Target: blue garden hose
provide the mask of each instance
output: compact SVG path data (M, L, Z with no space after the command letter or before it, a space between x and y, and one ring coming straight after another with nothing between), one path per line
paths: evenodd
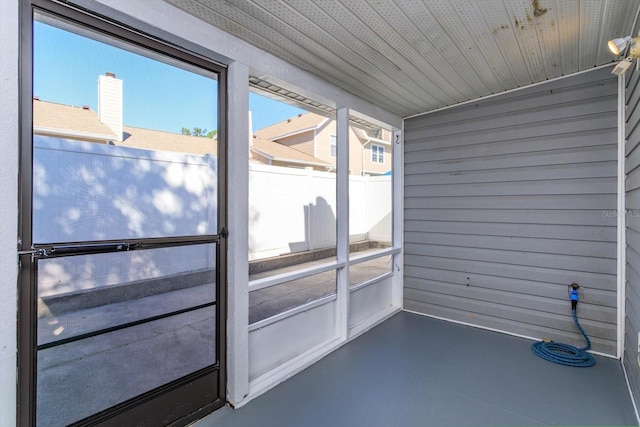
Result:
M560 343L549 341L543 341L532 344L532 349L535 354L545 360L559 364L577 367L590 367L595 365L595 360L591 354L586 351L592 346L589 338L580 324L577 317L578 287L575 283L571 285L570 297L572 305L572 311L574 322L585 339L587 344L585 347L578 348L568 344Z

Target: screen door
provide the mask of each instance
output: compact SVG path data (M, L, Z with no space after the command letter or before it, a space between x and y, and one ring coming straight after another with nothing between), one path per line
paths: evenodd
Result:
M220 362L223 349L224 233L224 165L224 69L158 41L93 18L85 12L58 7L46 8L32 10L32 41L33 97L30 101L32 124L28 162L23 162L23 190L28 194L30 217L23 220L22 285L29 287L31 346L20 350L30 354L30 422L40 426L92 425L105 422L126 425L158 425L171 423L199 410L223 405L225 386Z

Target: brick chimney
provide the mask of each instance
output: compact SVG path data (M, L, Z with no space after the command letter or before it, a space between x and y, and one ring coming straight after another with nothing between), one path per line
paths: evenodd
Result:
M104 76L99 76L98 83L98 110L99 120L110 128L116 135L115 141L123 141L123 81L116 78L114 73L107 72Z

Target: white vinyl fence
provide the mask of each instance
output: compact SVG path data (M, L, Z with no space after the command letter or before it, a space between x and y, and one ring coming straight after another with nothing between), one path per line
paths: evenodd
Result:
M146 150L39 136L34 136L33 239L35 243L58 243L209 234L216 233L217 182L215 157ZM171 248L47 259L41 263L38 273L39 296L46 296L214 268L215 260L212 244Z
M333 247L336 243L336 173L315 171L310 168L300 169L257 164L250 164L249 171L249 255L251 260L297 252ZM371 240L381 242L391 242L391 176L351 176L349 184L350 203L349 205L351 241Z
M36 243L54 243L211 234L216 234L217 162L214 156L155 151L36 136L34 142L33 236ZM335 246L336 181L334 173L256 164L249 166L249 260ZM216 268L213 247L187 246L169 249L49 259L39 272L40 295L58 294L200 270ZM350 233L352 241L367 240L389 242L391 234L391 176L373 177L352 176L350 180Z

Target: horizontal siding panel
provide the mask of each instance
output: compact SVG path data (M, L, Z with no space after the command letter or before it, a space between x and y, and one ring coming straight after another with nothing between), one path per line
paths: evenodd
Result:
M638 284L640 284L640 273L634 268L630 266L636 265L640 259L636 256L630 261L628 270L626 288L626 302L629 313L628 314L628 320L632 322L635 325L640 326L640 292Z
M564 283L549 283L538 281L536 276L526 279L474 273L464 270L465 264L460 264L460 270L453 270L419 267L412 267L411 274L406 274L408 287L417 287L412 285L412 281L428 279L433 281L446 283L455 286L491 289L491 290L546 298L556 300L560 305L564 304L566 309L566 299L569 287ZM580 292L580 297L585 307L593 305L607 306L613 308L617 307L617 297L615 291L604 290L590 287L590 283L584 282ZM499 274L501 270L497 269L493 274Z
M629 295L626 299L628 314L626 318L627 326L627 331L631 331L631 334L627 333L631 345L630 348L637 349L638 341L637 343L638 334L632 332L635 331L640 330L640 308L638 304L640 296L636 291L638 287L635 281L636 285L627 285L627 292Z
M405 234L405 244L409 243L426 245L449 246L515 251L522 251L526 249L526 252L551 254L595 257L616 259L617 244L613 243L575 241L567 240L508 237L501 237L438 233L422 233L414 232Z
M511 140L522 138L541 138L594 130L610 129L617 134L617 111L593 114L584 117L556 119L542 123L530 123L475 132L471 134L458 134L428 139L426 135L419 132L413 134L405 131L405 145L428 143L432 149L458 145L457 141L462 140L466 145Z
M626 176L625 183L626 187L625 188L628 195L632 191L636 190L640 188L640 168L636 168L629 171Z
M640 204L640 188L636 188L631 190L627 188L626 200L625 198L625 203L627 210L627 216L634 216L640 208L639 202Z
M640 230L636 230L627 226L626 235L626 242L628 247L631 251L635 251L635 253L628 252L628 256L634 256L638 255L637 258L632 259L640 261L640 255L637 254L640 252ZM640 266L640 264L637 265Z
M528 95L520 94L510 99L503 98L497 101L488 100L475 103L470 103L451 112L433 113L429 120L429 126L436 127L443 124L464 122L481 119L486 120L507 115L516 111L529 111L546 107L550 104L557 106L578 102L585 102L604 97L611 97L616 90L616 80L608 77L595 86L591 83L584 85L577 85L566 88L553 89L549 88ZM412 131L425 127L420 125L420 121L414 121L416 125L411 125L408 129ZM615 103L612 108L616 108Z
M405 199L405 208L410 209L425 209L429 208L448 209L492 209L496 210L509 209L543 209L548 210L584 209L594 210L601 209L603 205L608 207L612 210L617 207L617 196L609 193L603 194L571 195L541 195L519 196L470 196L463 198L442 196L425 198L421 197L413 197Z
M424 295L432 293L447 296L463 298L481 302L492 303L499 301L500 305L531 310L556 315L566 315L567 307L570 303L568 298L564 300L506 291L489 289L476 286L457 285L426 279L409 278L405 288L406 298L421 300ZM580 305L580 320L591 320L615 325L617 318L616 307L599 306L582 301ZM415 290L419 292L414 294Z
M626 134L626 140L630 142L626 148L626 153L629 154L633 149L637 149L638 141L640 141L640 127L639 123L627 123L625 128Z
M413 144L406 147L405 152L408 156L407 161L424 161L457 160L468 158L546 151L553 151L561 149L571 149L607 145L611 142L610 138L616 133L611 129L599 129L582 132L575 132L563 135L557 135L493 142L476 143L460 146L450 146L432 149L422 144Z
M639 81L636 74L635 70L629 70L625 76L626 78L626 88L625 99L629 109L635 108L640 100L640 92L638 89L640 88Z
M422 170L407 171L407 175L411 175L411 185L428 185L432 183L442 184L459 184L490 183L523 181L579 179L588 178L617 178L617 160L595 162L586 164L582 163L565 164L560 167L556 165L538 166L529 166L517 168L489 169L469 171L431 173L428 163ZM417 169L415 163L411 169Z
M632 151L627 155L625 165L625 172L628 174L633 171L637 169L640 164L640 149L637 149Z
M633 371L637 363L638 334L636 331L640 331L640 295L639 290L640 286L640 277L636 271L631 269L632 275L628 277L626 289L626 311L627 313L625 326L626 330L625 339L625 345L626 349L625 354L626 361L632 363L632 366L627 365L627 368L631 367ZM638 265L639 260L636 256L630 263Z
M425 272L422 268L435 269L442 269L454 271L462 270L471 274L478 274L489 275L540 282L552 283L564 286L574 282L582 283L590 289L617 292L617 283L614 275L557 269L505 264L493 262L475 261L423 256L415 255L407 255L405 265L405 276L420 278Z
M627 278L626 276L627 282L633 283L633 279L640 279L640 270L639 266L635 262L636 260L640 260L640 249L634 247L627 244Z
M630 190L626 192L626 205L627 211L626 209L627 217L633 218L634 216L638 216L640 205L640 188L636 189Z
M599 351L616 352L617 293L616 270L617 186L617 80L606 70L598 70L427 115L405 120L404 221L405 307L428 314L534 336L551 335L582 343L571 316L567 290L571 282L582 284L582 318Z
M500 223L484 223L480 224L473 222L424 221L405 219L404 229L405 235L411 232L428 232L475 235L510 236L568 239L587 241L615 242L616 238L609 226L597 226L544 224Z
M638 105L638 101L640 98L640 91L638 88L640 87L636 79L636 83L633 89L633 93L632 91L631 95L627 89L627 104L625 113L625 121L628 125L635 126L639 123L636 121L634 122L631 118L637 111L639 109Z
M520 210L516 209L508 210L493 210L471 209L462 210L450 209L405 209L405 219L410 220L435 221L454 221L486 223L549 224L556 224L598 226L610 226L615 233L616 218L603 215L603 211L599 210Z
M602 258L566 255L533 253L524 251L507 251L477 248L441 246L405 243L405 249L407 253L420 256L435 256L456 259L461 262L468 261L484 261L491 262L497 260L502 264L507 264L559 269L607 274L616 274L616 261Z
M636 230L640 231L640 209L637 209L627 208L626 223L627 227Z
M446 160L432 162L428 160L417 162L419 157L407 159L405 173L409 177L417 173L428 173L485 170L520 167L535 167L555 165L564 165L579 164L617 160L617 153L613 144L587 148L568 149L505 155L501 156L493 156L478 158ZM612 151L616 157L612 157Z
M417 184L413 185L411 176L406 176L405 181L405 193L406 197L470 196L484 195L489 196L521 195L574 194L595 194L610 193L617 189L617 178L561 180L549 180L497 183L479 184L468 184L455 186L451 185L434 185L422 186ZM609 206L603 206L604 210Z
M556 104L549 104L534 108L513 110L501 114L497 114L486 117L471 118L437 125L422 129L416 133L421 138L435 138L443 136L480 132L490 129L511 127L523 124L543 124L547 121L579 117L595 114L608 113L617 111L617 94L578 101ZM413 132L409 138L414 139Z
M575 331L575 338L584 341L576 327L571 315L559 315L548 313L535 309L527 309L519 307L514 307L495 302L480 301L468 298L458 298L451 295L424 292L412 289L406 289L406 300L422 301L443 307L448 307L474 314L489 315L504 319L518 319L518 323L523 323L551 329L561 329L567 331ZM607 340L609 336L615 336L616 326L607 322L599 322L586 319L582 319L581 324L591 338Z
M425 302L405 299L404 306L406 310L427 314L456 321L473 324L483 327L491 328L540 339L544 338L566 343L580 347L584 346L585 342L579 332L575 333L556 328L522 322L514 322L509 318L503 318L490 314L475 313L462 309L436 305ZM593 350L608 354L616 354L616 345L614 341L590 336ZM561 327L576 328L574 323L571 327L569 322L553 322L555 326ZM515 315L517 310L511 312Z
M632 135L635 135L640 123L640 108L635 108L631 114L627 116L627 120L625 128L627 138L632 140L636 139L634 137L628 138Z

